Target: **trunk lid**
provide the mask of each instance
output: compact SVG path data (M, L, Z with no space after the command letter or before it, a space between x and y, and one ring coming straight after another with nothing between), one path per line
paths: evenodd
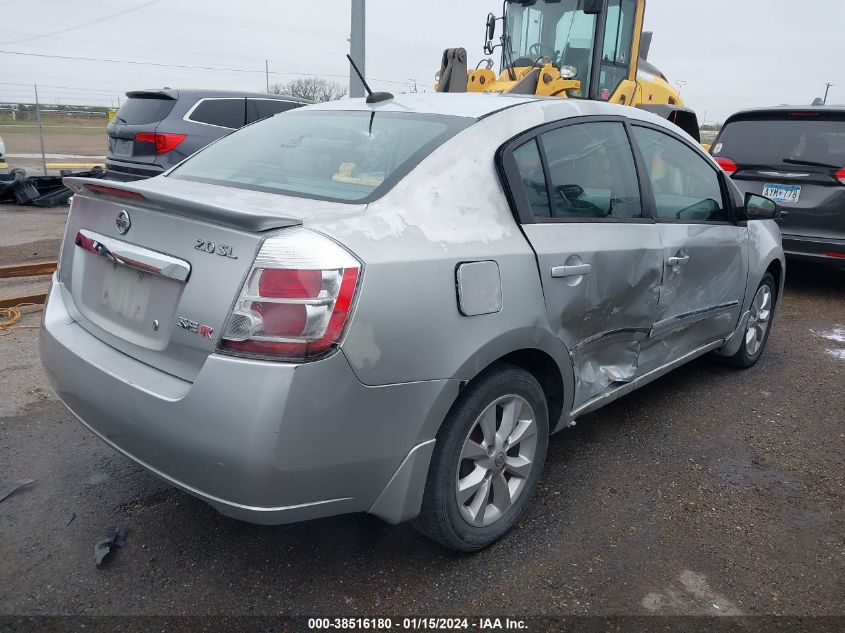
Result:
M186 380L194 380L209 354L216 350L218 338L267 231L303 224L302 218L324 203L256 192L242 192L223 187L156 178L159 187L150 186L151 181L124 184L68 177L64 182L75 191L61 254L58 274L64 300L73 318L90 333L131 357ZM363 207L346 208L347 213L360 211Z

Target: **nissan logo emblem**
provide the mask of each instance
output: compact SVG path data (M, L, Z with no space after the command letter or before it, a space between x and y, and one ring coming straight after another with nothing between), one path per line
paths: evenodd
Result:
M124 235L128 232L131 227L131 220L129 214L125 210L121 210L121 211L116 218L116 224L119 234Z

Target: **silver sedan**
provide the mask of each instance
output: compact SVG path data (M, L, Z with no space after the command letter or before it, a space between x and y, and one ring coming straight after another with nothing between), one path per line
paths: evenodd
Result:
M430 538L459 551L486 547L512 527L530 500L542 471L550 434L698 356L712 352L743 368L755 364L764 349L786 272L774 203L757 195L743 197L703 149L672 124L640 110L603 103L502 95L405 95L377 103L348 100L298 109L243 128L159 176L131 184L67 178L75 193L59 264L43 319L42 358L58 396L81 422L131 459L227 515L272 525L351 512L369 512L393 523L410 520Z

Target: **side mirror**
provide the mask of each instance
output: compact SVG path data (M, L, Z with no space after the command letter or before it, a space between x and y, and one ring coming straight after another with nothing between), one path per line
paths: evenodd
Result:
M745 193L745 219L750 220L763 220L776 219L780 217L780 209L776 203L768 198L760 195L749 193Z
M493 13L488 13L486 24L485 43L483 49L486 55L492 54L494 49L493 40L495 36L496 24L497 19Z
M583 0L583 10L585 14L592 15L599 14L603 12L605 8L606 4L606 0Z

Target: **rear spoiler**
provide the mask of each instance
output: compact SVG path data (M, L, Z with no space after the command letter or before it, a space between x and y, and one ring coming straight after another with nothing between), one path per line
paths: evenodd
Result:
M106 199L119 204L136 204L173 215L194 219L226 227L256 233L303 224L301 219L287 217L268 211L259 211L227 206L223 203L212 203L205 201L198 201L157 191L130 182L126 183L92 178L74 177L65 177L62 182L77 195Z
M178 99L179 94L178 90L164 88L166 89L155 89L131 91L125 93L127 98L152 98L176 100Z

